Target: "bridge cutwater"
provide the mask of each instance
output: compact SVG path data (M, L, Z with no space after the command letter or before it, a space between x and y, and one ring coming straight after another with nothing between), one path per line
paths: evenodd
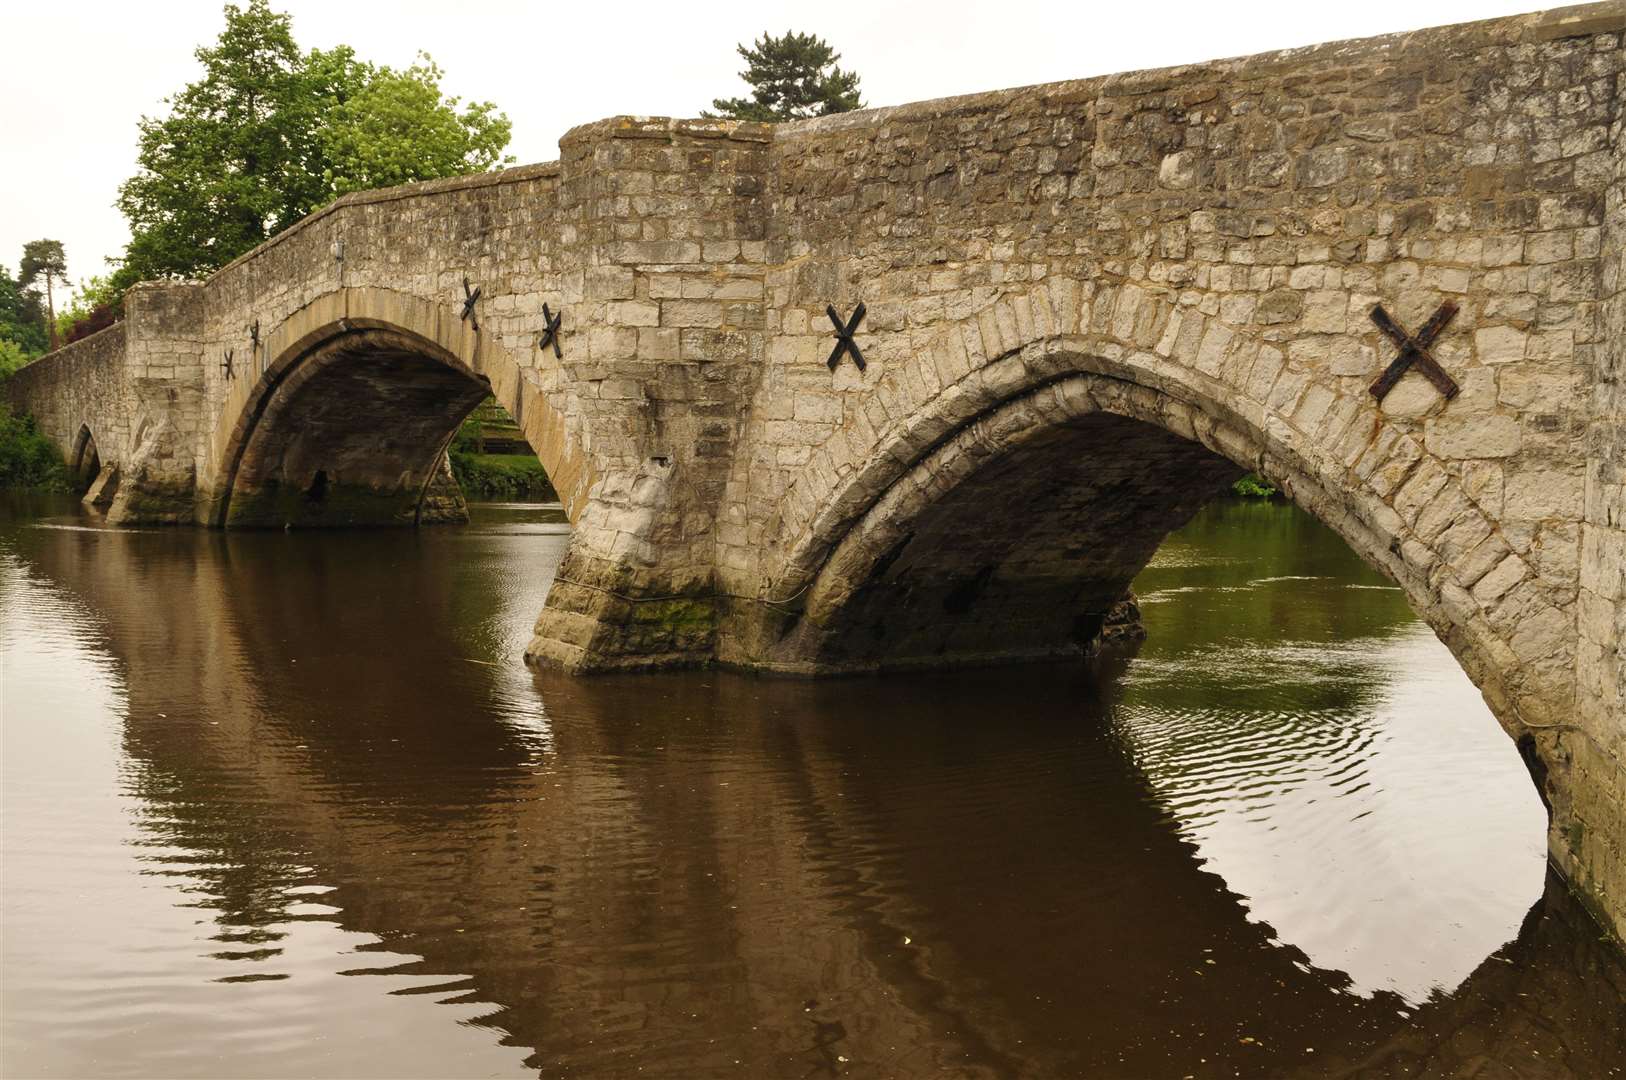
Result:
M1626 926L1626 165L1625 4L1612 2L1234 60L1010 90L783 124L617 117L570 130L557 162L346 196L200 282L147 284L129 293L126 320L24 369L6 391L93 481L88 497L115 521L237 528L410 524L460 518L465 509L444 457L457 424L490 392L514 415L559 491L574 531L527 658L578 672L704 663L808 674L1030 658L1088 650L1165 534L1246 469L1264 474L1392 579L1455 654L1525 758L1550 810L1553 859L1618 932Z

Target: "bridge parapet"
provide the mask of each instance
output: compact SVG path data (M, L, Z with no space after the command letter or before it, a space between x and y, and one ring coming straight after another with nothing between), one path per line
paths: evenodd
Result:
M62 348L22 368L0 385L10 406L22 413L32 415L42 432L53 439L71 466L78 468L77 453L80 432L88 430L97 444L99 453L117 461L130 440L125 383L126 323L120 322Z

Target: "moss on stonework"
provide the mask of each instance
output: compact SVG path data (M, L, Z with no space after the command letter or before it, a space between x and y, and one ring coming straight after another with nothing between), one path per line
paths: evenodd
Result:
M1575 820L1564 826L1562 831L1570 848L1579 857L1581 846L1585 833L1584 823L1579 820Z
M189 524L198 521L198 497L192 478L155 480L146 475L121 482L109 513L109 520L115 524Z
M710 599L672 598L638 603L633 606L631 637L645 644L680 649L698 647L709 641L715 632L717 615L714 603Z
M698 627L711 628L715 623L714 605L708 600L680 598L639 602L634 609L634 620L643 623L653 623L674 629L686 629Z

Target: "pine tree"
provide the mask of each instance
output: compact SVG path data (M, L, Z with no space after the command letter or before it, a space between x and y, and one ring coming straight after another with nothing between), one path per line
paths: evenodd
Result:
M55 350L59 343L55 319L53 285L56 280L66 280L65 253L61 241L42 239L25 243L19 271L19 284L26 288L42 277L46 287L47 315L47 327L50 349Z
M857 73L844 71L835 63L841 56L817 36L788 31L778 38L765 34L751 47L737 45L737 52L747 61L747 69L739 74L752 88L751 98L714 99L713 106L718 112L703 115L758 121L775 122L833 114L863 108Z

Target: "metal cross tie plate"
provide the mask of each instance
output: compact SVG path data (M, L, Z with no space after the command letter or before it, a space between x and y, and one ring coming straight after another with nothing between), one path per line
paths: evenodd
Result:
M229 381L234 379L233 358L233 351L228 349L225 353L220 367L223 372L225 379Z
M260 323L257 319L250 328L251 342L251 350L257 354L260 343Z
M464 276L463 281L463 287L465 295L460 319L469 321L476 332L480 329L477 316L475 312L475 305L481 294L483 288L476 286L471 290L469 280Z
M537 344L539 349L545 350L551 345L557 359L562 359L562 354L559 336L562 320L562 311L557 315L552 314L548 305L544 302L543 311L545 326L543 331L539 336Z
M1372 309L1370 317L1382 332L1399 346L1399 354L1370 387L1371 393L1380 403L1414 363L1448 401L1459 393L1459 386L1434 359L1428 350L1457 312L1459 307L1453 302L1446 300L1415 336L1410 335L1379 304Z
M854 310L851 320L844 325L832 304L827 306L827 313L835 328L837 343L826 364L832 371L836 370L844 353L850 353L858 369L862 372L866 370L866 363L853 336L866 312L865 306L861 301Z

